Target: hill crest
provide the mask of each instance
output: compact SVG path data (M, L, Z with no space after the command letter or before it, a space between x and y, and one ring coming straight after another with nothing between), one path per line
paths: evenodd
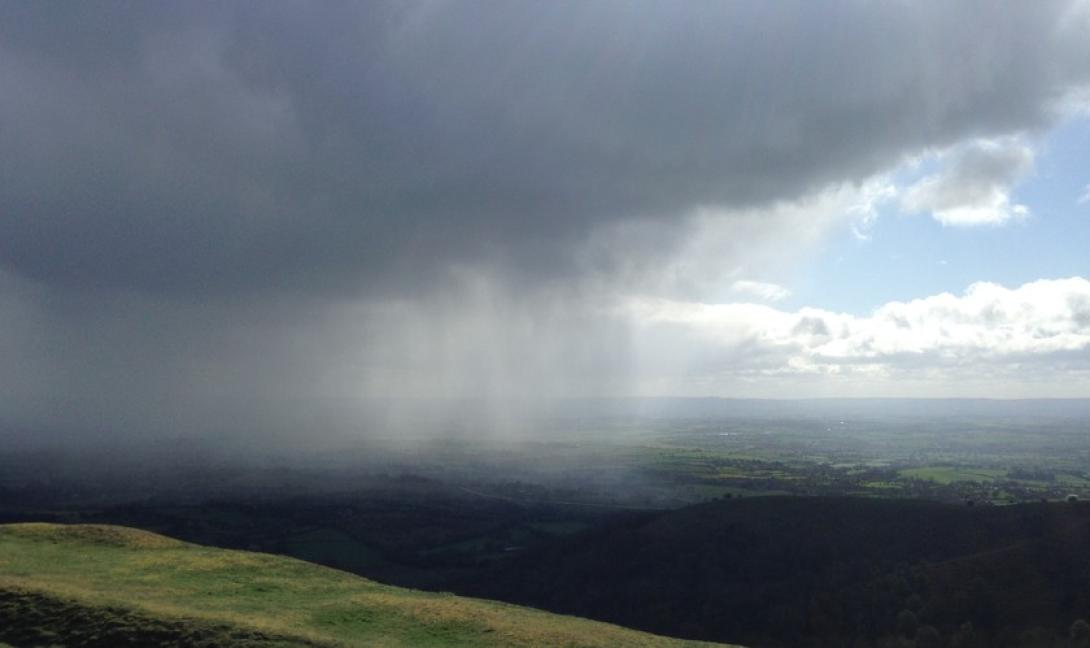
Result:
M233 645L290 646L534 646L688 646L705 645L653 635L605 623L558 615L509 604L386 586L351 574L286 557L205 547L138 530L104 525L35 524L0 525L0 640L16 644L65 643L94 646L143 639L162 641L164 637L192 646L222 644L227 636ZM78 628L61 619L83 619Z

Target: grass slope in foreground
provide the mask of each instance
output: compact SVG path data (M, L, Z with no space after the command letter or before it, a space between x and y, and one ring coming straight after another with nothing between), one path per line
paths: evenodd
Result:
M710 645L675 640L602 623L495 602L386 586L357 576L294 559L266 554L218 549L191 544L131 528L99 525L0 524L0 641L19 645L159 645L342 646L685 646Z

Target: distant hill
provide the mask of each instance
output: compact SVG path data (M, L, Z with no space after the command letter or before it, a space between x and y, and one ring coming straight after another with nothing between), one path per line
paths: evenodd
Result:
M506 604L386 586L342 572L286 557L205 547L130 528L100 525L0 524L0 645L28 646L49 645L108 646L132 645L247 646L681 646L694 644L577 618L566 617Z
M934 645L966 647L1069 647L1068 630L1077 618L1090 618L1090 503L1055 502L1001 507L954 505L923 501L847 498L764 497L717 501L668 512L638 514L523 555L453 588L457 591L598 619L674 636L732 641L754 646L912 646L916 625L933 625L942 641Z
M679 397L653 398L571 399L551 404L554 414L565 418L596 417L611 418L628 416L645 418L716 419L746 418L761 419L806 418L839 418L887 420L891 418L976 418L1005 420L1084 419L1090 416L1090 399L886 398L757 399Z

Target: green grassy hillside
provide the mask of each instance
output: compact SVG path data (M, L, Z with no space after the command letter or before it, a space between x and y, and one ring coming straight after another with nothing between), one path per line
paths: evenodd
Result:
M556 615L513 605L386 586L350 574L285 557L204 547L129 528L97 525L0 524L0 641L18 645L170 645L333 646L670 646L697 645L578 618Z

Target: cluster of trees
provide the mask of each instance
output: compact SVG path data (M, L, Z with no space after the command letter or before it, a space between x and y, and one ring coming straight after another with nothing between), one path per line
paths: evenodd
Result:
M934 626L920 623L914 612L903 609L897 616L896 632L877 641L877 648L984 648L994 645L992 639L977 631L971 622L964 622L946 637ZM1090 625L1083 619L1076 619L1067 630L1066 636L1051 629L1041 628L1031 628L1023 630L1008 629L1009 634L1002 639L1003 645L1019 648L1090 648Z

